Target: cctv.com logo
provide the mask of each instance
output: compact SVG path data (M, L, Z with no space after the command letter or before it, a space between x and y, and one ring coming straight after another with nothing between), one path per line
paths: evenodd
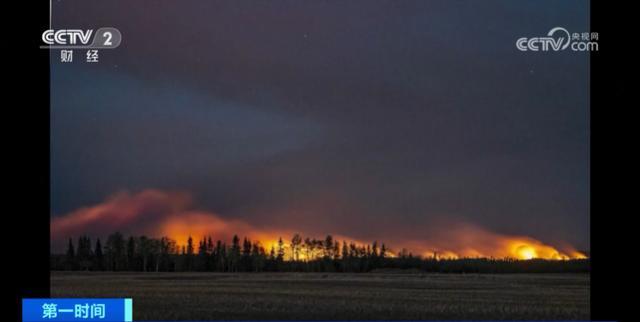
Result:
M598 51L598 33L592 32L575 33L571 34L568 30L562 27L555 27L548 32L546 37L537 37L529 38L525 37L519 38L516 42L517 49L521 51L532 51L536 52L540 51L544 52L569 50L579 52L583 52Z

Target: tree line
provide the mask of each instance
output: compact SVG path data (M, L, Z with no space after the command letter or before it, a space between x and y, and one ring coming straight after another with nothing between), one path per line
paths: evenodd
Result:
M220 240L215 241L210 237L201 238L196 245L192 237L188 238L186 245L180 246L170 237L152 238L145 236L131 236L127 238L117 231L107 237L104 247L99 237L93 245L89 236L78 237L76 245L69 237L66 254L52 254L50 269L55 270L168 272L189 272L194 271L209 272L349 272L353 273L378 271L413 270L417 271L451 273L583 272L590 272L589 259L558 261L553 261L537 259L525 261L509 259L466 258L458 259L438 258L438 254L428 257L416 256L404 249L396 254L391 253L385 244L375 241L371 244L359 245L352 242L337 241L329 234L324 239L304 238L296 233L287 243L281 238L267 250L259 241L252 241L246 237L241 239L235 234L230 244Z

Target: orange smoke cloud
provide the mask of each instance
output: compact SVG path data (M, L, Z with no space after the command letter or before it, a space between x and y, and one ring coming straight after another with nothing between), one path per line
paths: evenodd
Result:
M190 235L196 240L209 236L216 240L230 241L235 233L242 237L246 236L261 243L266 249L275 246L280 236L287 245L288 240L296 231L255 226L239 219L228 219L211 212L194 209L192 198L186 193L147 189L135 194L120 192L108 198L103 202L94 206L81 208L66 215L53 218L51 222L51 235L53 240L60 242L67 238L81 235L102 236L116 231L137 235L143 234L154 237L168 236L176 241L178 245L185 245ZM498 234L472 225L456 223L445 227L439 231L419 240L398 240L397 236L382 237L377 240L392 240L396 250L404 248L425 257L451 258L472 257L528 259L538 258L555 259L587 258L584 254L566 247L562 250L529 237ZM335 240L364 244L363 242L346 236L334 235ZM309 236L301 232L301 236Z
M127 192L116 193L100 204L94 206L81 208L63 216L52 218L50 225L51 234L53 238L63 238L83 234L111 232L115 230L127 230L127 226L146 229L148 224L156 218L161 219L167 214L178 213L192 203L189 194L177 192L165 192L148 188L134 195Z
M197 239L207 236L222 240L230 240L234 234L241 234L263 242L270 242L277 241L280 236L289 236L291 232L255 227L241 220L223 218L212 212L193 210L192 198L187 194L179 192L168 192L152 189L148 189L135 194L124 192L117 193L98 205L82 208L60 217L55 217L51 222L51 235L53 239L63 240L68 237L82 235L94 235L101 236L116 231L138 234L143 234L155 237L167 236L177 241L178 245L185 245L189 236Z

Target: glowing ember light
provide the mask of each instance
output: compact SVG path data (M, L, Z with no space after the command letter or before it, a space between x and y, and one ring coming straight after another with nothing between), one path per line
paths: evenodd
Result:
M571 258L576 259L587 259L588 257L584 254L577 251L573 251L572 253L571 251Z
M537 257L536 250L531 247L527 245L523 245L518 247L516 251L518 259L522 259L527 260L532 259Z

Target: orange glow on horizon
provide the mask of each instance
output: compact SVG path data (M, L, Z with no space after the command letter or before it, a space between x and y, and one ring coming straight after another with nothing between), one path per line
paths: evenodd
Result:
M188 238L192 237L195 249L199 241L210 236L214 243L220 240L229 246L234 234L238 234L241 245L244 238L250 238L252 242L259 242L268 255L272 248L278 250L278 240L282 238L286 259L292 259L291 239L297 231L286 229L276 229L267 225L256 225L237 218L233 219L224 217L208 211L193 209L191 196L185 193L148 189L135 194L124 192L118 193L108 198L104 202L88 207L81 208L65 215L53 218L51 222L51 237L59 241L72 237L84 235L103 237L107 234L118 231L136 235L145 235L158 238L164 236L173 239L178 247L186 246ZM523 260L538 259L558 260L575 259L586 259L586 255L570 247L560 247L549 245L530 237L499 234L458 220L439 230L426 232L427 237L411 239L402 235L394 235L378 239L378 252L384 242L387 249L386 257L398 257L398 250L403 249L426 258L448 259L465 258L506 258ZM372 244L373 240L366 241L342 235L332 234L334 242L339 243L338 255L342 255L343 241L349 246L353 242L358 248L357 252L362 252L361 247ZM316 258L323 251L316 247L316 250L298 252L298 259L305 260ZM316 237L316 241L323 241L326 235L315 234L299 231L303 241L308 237Z
M491 243L497 246L485 251L481 251L485 246L476 244L475 248L468 248L457 251L453 250L434 250L422 253L424 257L428 257L440 259L480 258L510 259L523 260L539 259L552 260L584 259L589 258L584 254L575 250L563 252L554 247L528 237L513 237L495 236L496 240Z

